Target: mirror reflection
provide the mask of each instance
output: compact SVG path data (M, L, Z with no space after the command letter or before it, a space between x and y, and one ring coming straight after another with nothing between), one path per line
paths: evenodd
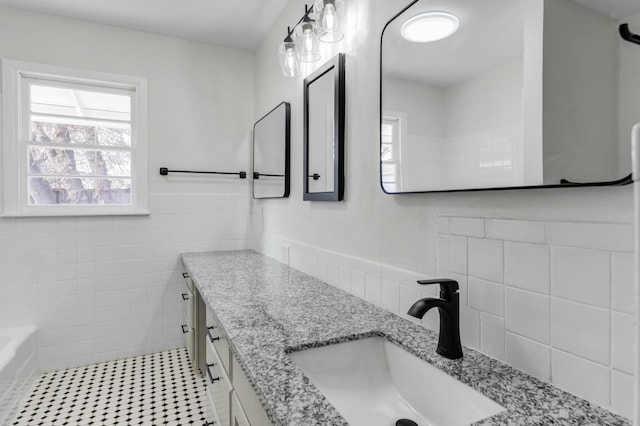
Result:
M308 178L308 192L317 193L334 191L334 131L335 97L334 89L336 68L331 68L321 77L308 86L308 92L309 98L314 100L308 106Z
M640 47L623 40L617 31L620 23L628 23L631 31L640 31L640 2L618 0L418 0L390 21L383 31L381 53L381 180L384 191L390 193L559 185L563 182L592 183L617 180L630 174L630 130L640 118ZM429 20L445 32L439 35L431 31Z
M253 135L253 198L279 198L288 197L289 193L290 145L290 103L283 102L255 123Z
M344 150L345 110L345 54L338 54L304 80L304 190L303 199L310 201L341 201L344 193Z

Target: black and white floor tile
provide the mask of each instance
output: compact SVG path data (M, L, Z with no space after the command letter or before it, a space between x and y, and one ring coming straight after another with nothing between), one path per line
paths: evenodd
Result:
M31 394L24 400L12 425L17 426L30 425L56 426L73 425L103 425L180 426L212 424L213 411L208 398L205 381L190 365L186 348L169 351L43 374L38 380Z

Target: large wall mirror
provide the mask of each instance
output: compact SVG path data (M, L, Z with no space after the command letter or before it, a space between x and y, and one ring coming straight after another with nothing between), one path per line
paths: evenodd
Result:
M345 58L344 54L339 54L310 75L304 81L304 192L303 199L313 201L342 201L344 190L344 144L345 122L345 76L344 66Z
M290 189L290 103L282 102L271 111L255 123L253 133L253 195L255 199L288 197Z
M383 31L381 42L380 177L383 190L388 193L425 192L551 186L606 185L629 183L631 170L630 135L633 124L640 121L640 45L624 41L618 27L626 22L632 32L640 32L640 0L416 0L390 20ZM430 21L449 29L449 34L433 35L426 25ZM428 37L442 39L425 42Z

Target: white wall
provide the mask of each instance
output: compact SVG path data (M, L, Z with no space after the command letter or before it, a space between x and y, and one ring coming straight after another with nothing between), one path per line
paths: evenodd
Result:
M379 38L385 22L407 4L400 0L352 0L347 2L349 31L342 45L334 48L347 52L346 71L347 79L346 188L344 202L302 202L302 76L293 79L282 77L274 52L288 26L298 20L304 1L292 0L289 4L255 55L256 70L255 79L255 118L259 117L283 100L292 102L291 196L287 199L257 201L255 205L264 209L265 232L308 244L420 272L436 274L436 218L438 214L533 219L632 222L632 187L613 188L551 189L499 191L468 193L388 196L381 191L379 181Z
M501 64L490 70L458 84L445 88L443 102L446 138L444 156L441 160L445 174L446 188L494 187L523 185L524 181L523 148L524 139L523 122L523 63L521 59L505 64Z
M406 139L401 137L401 164L402 180L399 192L422 191L426 189L515 186L524 184L523 144L524 140L523 126L522 59L502 64L462 82L445 87L439 87L385 76L383 91L385 114L401 116L407 129Z
M440 187L444 171L440 159L445 147L443 146L445 119L443 105L444 90L439 87L385 76L384 95L386 109L382 115L398 116L405 122L401 125L407 129L406 135L401 135L400 158L401 162L400 169L402 178L399 190L403 192L417 190L427 187Z
M149 126L149 171L151 217L135 217L0 219L0 327L24 324L38 324L41 365L46 371L182 346L179 332L177 261L179 252L221 248L246 247L249 243L249 183L235 178L171 176L160 177L158 167L231 171L248 170L250 137L253 120L253 60L250 53L94 24L0 7L0 58L6 58L144 77L148 80Z
M2 7L0 11L0 57L47 64L143 77L148 80L149 128L149 184L151 192L183 192L185 179L159 176L158 167L222 170L246 170L249 164L250 136L253 123L253 63L251 53L84 22L39 14ZM212 179L190 179L192 191L236 192L242 186L248 187L248 180L239 185L236 180Z
M417 278L452 273L450 269L437 268L437 262L457 261L468 265L469 258L462 258L462 251L447 260L448 250L438 253L438 235L447 236L456 232L438 225L438 217L472 217L471 223L482 222L482 234L474 237L485 240L485 224L498 217L541 224L543 228L560 224L569 228L569 234L578 237L589 235L597 241L608 241L607 232L601 233L603 224L630 234L632 219L632 190L631 186L616 188L544 189L388 196L381 191L379 183L379 38L385 22L407 4L400 0L352 0L347 3L350 32L341 47L347 54L346 68L347 82L346 188L344 201L339 203L302 202L302 77L291 79L282 77L274 54L286 28L298 19L303 1L292 0L256 54L256 116L283 100L292 102L292 176L291 195L289 199L257 201L253 203L255 212L263 214L264 234L261 249L266 253L392 311L402 314L409 303L431 293L417 287L412 281ZM578 381L559 379L554 383L628 416L632 402L628 400L631 375L612 358L592 360L586 348L578 346L562 347L550 340L544 349L560 362L593 362L599 374L597 380L587 383L588 393L579 389ZM610 349L621 342L620 333L626 333L624 322L621 326L617 317L628 319L629 313L614 305L608 298L605 307L583 300L584 312L597 308L601 314L610 316L611 329L587 332L585 339L590 342L604 342ZM605 245L593 247L611 268L622 258L628 258L629 247L610 247ZM492 336L488 326L505 323L505 315L482 310L477 304L469 316L481 317L485 312L485 336ZM590 281L579 292L602 294L617 290L614 280ZM574 284L581 271L581 262L555 259L556 263ZM547 239L537 242L550 252L556 247L569 247L568 256L585 247L571 243ZM482 344L482 329L477 329L475 344L466 342L490 355L507 359L509 351L496 353ZM474 280L473 291L490 301L492 287ZM470 317L463 321L463 332L468 338L481 323ZM512 236L488 237L504 250ZM550 333L563 325L557 317L547 315ZM572 300L572 295L544 294L552 305L552 298ZM507 327L501 332L505 340L516 334ZM630 285L631 277L621 277L618 285ZM509 282L497 280L496 284L506 292ZM523 358L516 356L512 363L520 369ZM463 252L467 254L469 235L465 235ZM622 355L627 348L624 344L614 352ZM515 320L526 321L532 317L516 315ZM467 229L468 221L462 221L462 230Z
M544 180L546 184L557 184L563 178L579 182L584 181L612 180L622 177L618 173L618 159L617 144L602 142L618 140L617 112L618 108L618 47L621 43L614 20L570 1L544 1L544 57L543 74L544 84L543 101L544 107L543 130Z

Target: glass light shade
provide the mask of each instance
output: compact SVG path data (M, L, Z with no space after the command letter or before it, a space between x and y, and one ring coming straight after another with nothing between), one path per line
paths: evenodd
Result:
M321 56L319 52L319 43L314 23L310 20L303 20L295 29L296 47L299 53L300 61L305 62L314 62L320 60Z
M343 39L344 35L341 24L344 17L344 11L342 7L343 2L340 0L316 0L314 7L318 23L318 36L321 41L329 43L337 42Z
M279 48L278 54L283 75L287 77L294 77L299 75L301 71L300 66L300 61L296 46L292 39L291 41L286 41L281 44Z
M444 39L454 34L459 29L459 22L458 18L451 14L446 12L432 12L421 13L408 19L401 27L401 34L406 40L414 42L432 42Z

